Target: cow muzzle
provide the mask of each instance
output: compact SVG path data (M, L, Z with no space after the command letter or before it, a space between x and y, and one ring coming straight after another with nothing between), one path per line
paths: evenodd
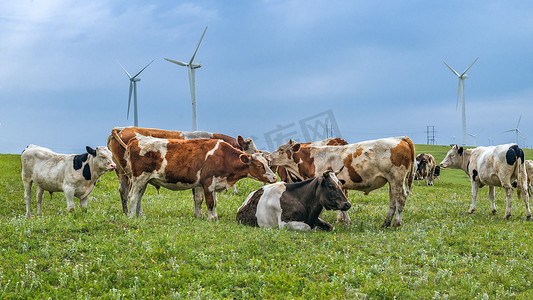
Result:
M108 169L108 171L112 171L115 170L116 166L116 164L111 164Z
M351 208L351 204L348 202L346 202L342 207L341 209L340 207L340 210L345 211L349 210Z

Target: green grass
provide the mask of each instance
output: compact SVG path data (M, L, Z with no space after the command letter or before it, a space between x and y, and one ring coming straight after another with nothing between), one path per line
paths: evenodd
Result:
M176 192L149 187L143 199L143 208L147 218L128 218L122 214L115 175L109 172L101 178L92 194L98 201L90 202L87 211L66 212L66 202L62 193L54 194L52 200L46 193L43 205L43 216L26 219L20 170L20 155L0 155L0 298L87 298L98 297L112 299L151 298L235 298L239 299L260 298L344 299L365 298L371 299L394 298L426 299L430 298L491 299L508 298L529 299L533 297L533 267L530 254L533 223L525 221L524 202L514 201L511 220L503 220L504 196L501 189L497 189L496 202L499 209L496 215L491 214L485 188L481 190L477 211L471 215L466 213L470 200L470 184L461 170L444 170L435 188L415 185L413 194L408 197L402 228L380 228L388 208L388 195L386 187L365 196L361 192L350 191L352 225L337 225L333 232L312 231L304 232L246 227L235 222L236 211L248 193L260 187L259 183L246 179L237 184L239 193L226 192L219 194L218 208L219 221L211 222L193 217L193 201L190 191ZM417 145L417 152L431 152L439 163L450 147ZM325 220L334 224L336 214L328 211L324 215ZM36 205L33 199L31 213L36 214ZM532 153L526 151L526 157L533 157Z

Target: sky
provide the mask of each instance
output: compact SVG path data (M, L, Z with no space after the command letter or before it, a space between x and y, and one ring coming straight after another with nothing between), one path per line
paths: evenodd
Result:
M478 134L476 139L468 137L467 144L482 146L517 142L515 132L503 132L517 127L527 138L518 139L519 146L532 148L533 142L533 20L533 2L528 0L506 1L382 1L329 0L197 1L20 0L0 2L0 153L20 153L29 144L41 145L59 153L83 153L86 146L104 146L113 127L133 125L133 115L127 116L129 81L117 60L133 75L154 60L139 76L138 89L139 127L192 131L190 90L186 68L167 62L164 58L186 61L190 59L206 26L207 30L194 61L203 66L196 70L196 93L199 130L253 138L259 148L271 151L290 138L300 141L316 140L325 134L324 126L328 125L328 133L344 138L350 143L393 136L408 136L417 144L426 144L428 127L438 145L461 144L461 105L456 109L458 78L443 64L444 60L460 74L479 56L479 60L469 69L465 85L467 133Z

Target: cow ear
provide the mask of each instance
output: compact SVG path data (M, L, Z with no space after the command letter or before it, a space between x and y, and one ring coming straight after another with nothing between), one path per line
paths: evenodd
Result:
M460 147L458 150L458 154L461 156L463 153L463 149L464 151L463 147Z
M238 135L237 140L238 144L242 147L244 147L245 142L242 136L240 135Z
M95 150L89 146L86 146L86 149L87 153L92 154L90 155L96 156L96 150Z
M299 143L297 143L293 145L291 149L293 153L295 153L299 151L301 147L301 144Z
M323 176L326 177L328 177L330 172L331 172L331 170L327 170L323 172Z
M242 163L247 164L247 165L250 164L250 155L242 153L239 157Z

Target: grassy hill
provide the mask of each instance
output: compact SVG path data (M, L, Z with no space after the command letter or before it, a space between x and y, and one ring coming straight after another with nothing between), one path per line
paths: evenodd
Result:
M349 211L353 223L347 225L337 224L333 232L312 231L304 232L246 227L235 222L236 211L248 193L260 187L260 183L247 179L237 182L239 193L225 192L218 195L218 221L211 222L193 217L193 201L190 191L176 192L149 187L143 199L144 218L128 218L122 214L116 176L112 172L102 176L92 194L98 201L90 201L87 211L67 212L64 194L44 195L43 216L26 219L20 170L20 155L0 155L0 298L83 298L98 297L114 299L149 298L241 299L258 298L316 298L320 299L389 298L444 299L533 298L533 265L531 261L531 222L526 221L523 201L514 201L511 220L503 220L504 196L501 189L497 189L496 201L499 209L496 215L491 215L485 187L479 195L477 211L473 215L466 214L470 201L470 184L461 170L444 170L441 175L441 182L432 187L415 185L413 194L408 196L402 228L380 228L388 209L387 186L366 196L359 192L351 191L348 197L353 206ZM434 155L439 164L450 147L417 145L417 152L428 152ZM326 211L323 216L326 221L335 223L336 212ZM35 194L32 203L32 214L36 213ZM533 157L529 150L525 158Z

